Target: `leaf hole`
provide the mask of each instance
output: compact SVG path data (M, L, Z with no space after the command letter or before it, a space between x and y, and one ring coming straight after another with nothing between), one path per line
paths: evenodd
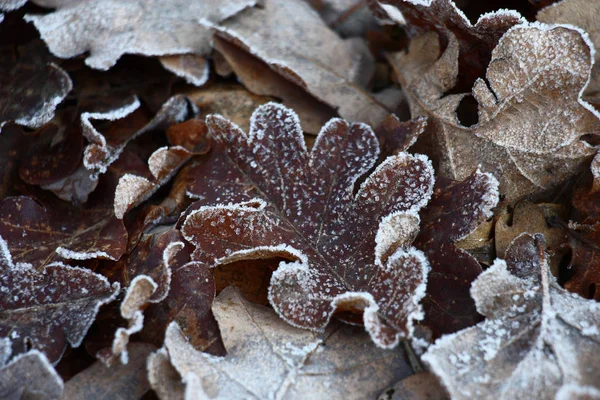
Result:
M469 95L464 97L461 101L457 109L456 114L459 121L463 126L468 127L478 124L478 104L473 96Z
M572 250L569 246L565 252L560 261L558 269L558 283L562 286L572 278L575 272L573 268L571 268L572 254Z

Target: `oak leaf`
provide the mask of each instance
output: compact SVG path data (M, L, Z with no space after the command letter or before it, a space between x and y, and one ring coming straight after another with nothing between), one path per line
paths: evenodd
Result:
M595 151L594 147L582 140L585 135L598 135L598 113L587 103L581 99L581 93L587 85L592 64L591 48L586 36L574 28L533 23L514 26L503 36L494 50L487 72L487 81L477 79L472 92L479 104L479 122L471 127L461 125L455 112L466 94L442 96L455 86L458 70L459 45L456 39L451 36L447 47L439 59L439 45L435 34L428 34L413 40L408 54L397 54L391 58L397 74L408 96L413 117L424 115L429 117L427 130L422 137L424 146L431 147L426 150L439 164L439 174L457 180L463 180L479 166L498 177L505 202L511 203L527 195L537 194L555 187L580 171Z
M295 326L317 330L323 330L335 311L361 310L368 330L379 345L389 347L396 345L401 337L409 337L414 322L422 317L419 301L423 297L429 265L421 253L409 245L418 231L418 211L429 201L433 188L433 169L425 156L402 153L389 157L359 186L357 181L374 167L379 155L378 141L372 130L364 124L351 125L341 119L333 119L323 127L310 153L306 149L299 120L292 111L276 103L269 103L258 108L252 116L250 133L246 134L229 121L219 116L209 116L206 122L214 144L203 164L196 167L196 184L187 188L191 196L202 199L191 207L182 227L183 236L196 246L192 259L212 266L244 259L284 257L295 261L281 264L272 277L269 296L271 304L284 319Z
M14 263L7 244L0 236L0 337L9 337L12 341L13 354L21 354L32 348L43 351L51 362L59 361L68 344L74 347L79 346L102 304L113 301L119 289L118 283L111 285L105 277L81 268L67 266L61 263L48 264L42 271L36 271L30 263Z
M210 40L212 33L207 25L217 23L238 13L245 8L256 5L256 0L230 0L226 2L211 0L194 1L182 0L169 1L110 0L101 2L71 1L57 5L58 9L50 14L42 15L27 15L26 20L34 23L52 53L61 58L71 58L90 51L90 55L86 59L86 64L93 68L106 70L113 66L123 54L140 54L150 56L170 55L187 53L205 55L210 52ZM97 15L104 15L106 19L98 19Z
M410 374L411 370L400 352L376 348L370 341L367 335L353 327L337 324L331 325L325 333L320 334L292 327L281 321L275 313L266 307L247 302L238 291L231 287L222 292L215 300L213 307L228 352L226 357L215 357L196 350L188 343L177 324L171 324L167 330L165 344L171 363L183 378L186 385L185 393L193 398L225 399L230 398L287 398L291 399L312 398L317 399L334 398L355 399L372 398L389 384Z
M455 334L442 337L421 357L441 379L453 398L464 399L476 397L481 399L552 398L566 385L591 386L598 390L597 376L600 372L600 365L595 355L600 349L600 308L597 302L584 299L561 288L549 269L543 236L523 234L516 238L506 252L506 260L499 259L474 282L471 292L480 313L488 317L484 322Z

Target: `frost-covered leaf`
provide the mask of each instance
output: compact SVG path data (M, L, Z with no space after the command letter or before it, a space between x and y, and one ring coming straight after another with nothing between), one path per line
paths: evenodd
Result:
M0 363L0 398L7 400L20 400L24 399L37 400L59 400L63 391L63 381L44 354L37 350L31 350L26 353L14 357L8 364Z
M251 54L268 64L271 69L325 103L336 109L340 116L351 121L364 122L376 126L391 112L370 95L364 88L373 74L373 60L365 44L359 39L343 40L322 21L320 17L305 1L299 0L282 1L266 0L263 7L249 9L223 22L215 27L218 36ZM229 63L236 73L245 66ZM244 83L250 85L247 79L242 79ZM293 22L288 18L293 15ZM261 94L278 94L262 92ZM291 23L281 23L287 20Z
M437 33L443 48L456 38L459 52L458 65L458 80L463 85L471 85L485 70L490 60L490 56L499 39L510 27L526 21L518 12L505 9L481 15L474 26L452 0L369 0L371 7L379 17L403 25L410 38L431 32Z
M61 263L50 264L40 271L36 271L30 264L14 262L6 242L0 236L0 337L9 337L12 342L13 354L22 354L32 347L45 353L50 361L55 362L59 360L68 344L74 347L79 346L88 329L94 320L100 306L114 299L119 289L119 284L111 285L106 278L85 269L67 266Z
M152 181L142 176L131 174L126 174L121 177L115 191L115 197L114 208L115 216L119 219L123 219L125 213L151 197L160 187L167 183L194 154L180 146L174 146L170 147L162 147L158 149L152 154L148 160L148 165L153 178Z
M99 132L92 124L91 120L105 120L112 121L126 117L140 107L140 101L136 98L132 98L120 108L107 111L90 113L86 112L81 115L81 123L84 135L90 143L85 149L83 162L86 168L93 171L97 174L105 173L107 169L121 154L128 143L139 136L149 131L168 128L172 124L179 122L194 116L198 112L185 96L177 95L169 99L161 108L150 122L140 127L118 129L104 133Z
M435 34L424 35L412 41L408 54L396 54L392 60L399 78L408 96L413 117L428 116L428 128L422 137L424 146L431 147L425 151L437 160L441 175L457 180L463 180L479 166L498 177L501 191L508 203L527 195L536 194L555 187L580 171L596 150L581 137L599 134L598 113L579 96L587 84L592 64L591 48L587 37L574 28L531 23L513 27L501 39L492 53L492 58L486 74L487 81L478 78L472 92L479 104L479 122L471 127L462 126L455 113L465 94L442 96L455 86L458 72L459 44L452 35L446 49L440 57L438 39Z
M252 116L250 133L246 134L229 121L219 116L208 116L207 123L213 142L211 150L194 169L195 181L187 187L190 196L200 199L189 210L182 229L183 236L196 246L193 259L212 267L240 260L280 257L287 258L272 276L269 295L271 304L284 319L295 326L322 331L336 311L356 311L364 313L363 319L375 342L384 347L396 346L399 339L411 335L413 323L423 317L419 303L423 295L429 265L422 253L410 246L418 230L418 212L428 201L433 190L433 171L427 157L402 153L389 157L359 186L356 182L374 167L379 155L378 141L372 130L364 124L351 124L339 119L333 119L323 127L311 151L306 149L299 120L292 111L278 104L270 103L258 108Z
M541 22L557 24L568 24L579 27L587 32L597 51L595 53L595 62L591 72L590 82L583 94L585 99L595 104L600 103L600 50L600 31L598 27L600 23L600 3L594 1L576 0L563 0L549 6L541 10L536 17Z
M93 68L105 70L113 66L123 54L137 54L152 56L183 54L187 53L205 55L210 52L210 39L212 35L208 26L235 15L245 8L254 6L258 1L252 0L199 0L195 1L183 0L172 0L167 2L159 0L105 0L101 2L72 1L57 5L59 10L46 15L28 15L25 20L33 22L53 54L62 58L71 58L89 51L90 55L86 59L86 64Z
M368 336L354 328L334 323L323 335L286 325L271 309L247 302L235 288L227 288L216 298L213 308L228 354L224 357L215 357L195 350L188 342L176 324L171 324L167 331L165 343L171 362L186 384L186 394L194 398L227 399L234 398L245 398L328 399L333 398L356 399L372 398L389 384L410 374L411 370L400 352L380 349L371 343Z
M456 399L532 399L543 399L552 398L567 385L588 386L598 390L598 376L600 372L600 362L596 356L600 348L600 306L594 300L586 300L561 288L549 270L542 235L523 234L514 240L506 253L506 260L499 259L474 282L471 291L479 312L488 318L484 322L455 334L441 337L422 358L442 380L452 397Z
M475 230L477 226L490 217L499 200L498 182L491 174L483 173L478 170L462 182L454 182L444 178L438 178L431 201L420 213L422 223L419 235L413 244L424 252L431 266L431 270L428 279L426 296L423 301L425 312L425 320L421 323L431 329L435 338L441 334L454 332L472 325L479 321L480 317L469 294L472 283L482 271L481 267L474 257L467 252L456 247L455 243Z
M183 54L185 55L171 56L164 56L160 58L160 62L165 68L178 76L184 78L187 82L196 86L202 86L208 81L210 73L209 63L207 59L201 56L190 54Z
M8 121L13 121L18 124L31 128L37 128L51 120L57 107L72 89L72 83L67 73L61 68L53 63L38 62L39 60L26 60L17 61L13 60L14 56L3 50L0 54L0 128Z
M98 400L110 400L114 399L125 400L138 400L151 388L147 379L146 362L148 357L155 347L145 343L132 343L130 347L130 355L128 364L119 364L113 365L109 368L100 361L96 362L91 366L76 375L65 383L62 399L67 400L89 399Z

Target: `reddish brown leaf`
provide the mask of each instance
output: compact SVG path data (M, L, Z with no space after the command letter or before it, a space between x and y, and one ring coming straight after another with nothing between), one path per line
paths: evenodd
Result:
M22 354L32 347L45 353L50 361L54 362L60 359L68 343L74 347L79 346L96 315L100 306L114 299L119 289L119 284L110 285L107 279L102 276L81 268L67 266L61 263L50 264L40 271L36 271L31 264L14 262L6 242L0 236L0 337L9 337L12 341L13 354Z
M207 125L214 140L213 149L196 169L196 183L189 188L190 195L201 198L193 207L182 228L183 236L197 247L192 258L212 266L239 260L279 256L296 261L282 263L271 279L270 302L284 319L295 326L318 330L323 330L335 311L359 310L364 312L365 324L377 344L387 347L395 346L400 338L411 334L413 321L420 319L420 301L429 265L420 252L409 246L418 228L418 210L426 204L433 189L433 172L426 157L402 153L388 158L358 187L357 181L375 166L379 152L378 139L368 126L334 119L324 126L311 152L307 151L297 116L289 109L272 102L258 108L252 116L250 133L246 134L229 121L219 116L208 117Z

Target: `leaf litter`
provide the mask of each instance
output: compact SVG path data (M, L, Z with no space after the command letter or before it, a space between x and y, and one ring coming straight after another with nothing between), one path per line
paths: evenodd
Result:
M599 398L600 367L594 358L599 342L598 190L600 186L597 4L583 1L441 0L296 0L158 1L16 0L0 2L0 58L4 60L0 85L0 392L2 398L351 398Z

